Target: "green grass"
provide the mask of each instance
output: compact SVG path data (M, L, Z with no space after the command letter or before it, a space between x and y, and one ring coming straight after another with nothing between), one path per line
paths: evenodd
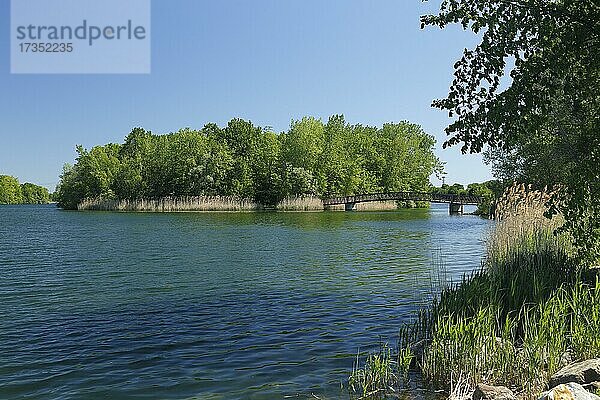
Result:
M579 281L572 286L564 285L555 290L551 296L537 304L524 304L520 309L508 313L496 305L484 305L473 315L466 315L460 312L438 315L433 328L430 341L421 356L419 366L426 380L446 389L454 374L460 372L471 386L481 382L509 386L527 397L534 397L545 387L551 375L571 360L581 360L600 356L600 281L592 285Z
M387 345L383 345L378 353L368 355L364 364L361 368L360 364L359 355L358 355L351 375L349 379L349 386L352 392L358 395L362 398L369 398L374 399L385 398L398 387L399 379L397 372L398 370L398 364L393 358L391 349Z

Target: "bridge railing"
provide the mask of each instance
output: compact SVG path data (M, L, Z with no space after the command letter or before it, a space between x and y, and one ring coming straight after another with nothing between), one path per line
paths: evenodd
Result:
M325 206L332 205L378 201L389 201L393 200L400 201L421 201L442 203L467 204L478 205L482 200L480 196L444 194L423 192L392 192L388 193L379 193L363 194L347 196L342 196L322 199Z

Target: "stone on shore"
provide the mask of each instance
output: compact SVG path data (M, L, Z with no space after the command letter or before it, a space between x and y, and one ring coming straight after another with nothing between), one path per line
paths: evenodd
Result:
M516 397L511 390L503 386L491 386L483 384L478 384L473 395L473 400L516 400Z
M600 400L600 397L594 394L589 392L583 388L580 384L573 382L565 384L561 384L555 387L541 396L538 400Z
M600 359L591 359L566 366L553 375L550 381L550 387L554 387L560 384L574 382L583 385L588 385L594 382L600 381Z

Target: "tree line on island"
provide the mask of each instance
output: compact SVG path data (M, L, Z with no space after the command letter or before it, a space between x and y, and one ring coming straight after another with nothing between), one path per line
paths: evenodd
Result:
M166 135L157 135L140 128L133 129L121 144L108 144L87 149L77 146L78 155L74 166L66 165L56 190L56 199L62 208L75 209L82 200L93 198L132 199L178 196L227 196L252 200L264 206L274 206L285 198L303 196L323 197L364 193L405 191L427 191L431 190L430 175L443 171L443 165L434 153L435 139L418 125L407 122L385 124L381 127L348 124L342 115L335 115L326 122L310 117L292 122L288 131L276 134L271 129L255 126L252 122L233 118L224 128L211 123L199 130L183 129Z
M6 175L0 175L0 204L46 204L50 202L51 197L47 188L30 183L26 183L20 184L17 178Z

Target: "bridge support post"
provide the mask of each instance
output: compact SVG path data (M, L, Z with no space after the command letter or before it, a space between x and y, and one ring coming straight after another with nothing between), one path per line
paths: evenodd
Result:
M345 203L345 211L356 211L356 203L350 202L352 203Z
M463 204L459 203L452 203L452 201L449 205L449 211L450 215L462 215L464 211L464 207Z

